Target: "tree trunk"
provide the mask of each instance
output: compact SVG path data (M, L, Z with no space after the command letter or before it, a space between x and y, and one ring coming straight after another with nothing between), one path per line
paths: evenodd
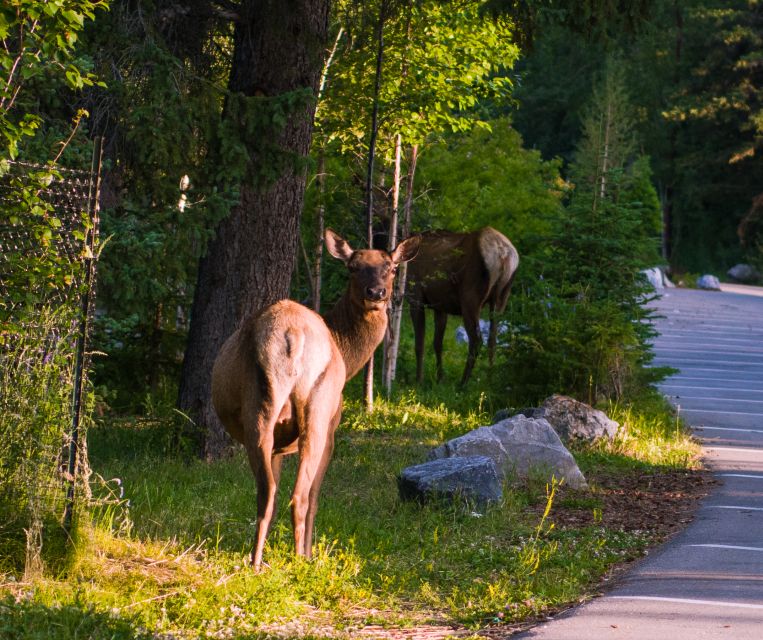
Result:
M323 238L325 226L325 152L321 149L318 161L317 175L316 177L318 184L318 198L317 217L314 236L313 279L312 294L312 309L320 314L321 300Z
M397 134L395 138L395 159L392 196L392 209L389 227L388 251L392 251L397 243L397 232L399 213L399 201L401 174L401 135ZM399 338L393 331L393 324L389 323L389 329L385 337L383 351L384 355L382 373L382 382L386 389L387 395L391 395L392 382L395 373L391 368L393 361L391 356L393 347ZM394 288L388 309L391 318L395 317L397 310L402 304L402 298L397 298L395 294L398 289Z
M391 393L391 385L395 378L400 339L404 299L407 277L407 263L402 263L399 267L392 300L397 301L394 305L390 321L390 336L389 347L385 353L386 359L387 393ZM414 181L418 152L418 145L412 145L408 170L406 192L406 197L404 205L402 235L401 240L407 239L410 235Z
M263 161L252 151L248 176L240 186L240 202L221 223L200 265L180 386L179 407L192 419L203 444L202 453L209 458L219 457L229 445L229 439L215 413L210 397L212 365L221 346L243 318L256 310L288 296L290 280L298 249L298 235L305 185L304 169L286 168L277 179L265 182ZM232 93L273 98L305 88L317 93L327 35L329 0L294 0L284 4L273 0L244 0L240 7L240 19L236 24L233 41L233 57L229 86ZM290 111L284 128L273 128L270 140L297 157L305 157L310 150L314 105Z
M366 219L368 242L368 247L373 249L373 179L376 141L378 133L378 112L384 48L383 31L385 19L386 0L382 0L379 11L377 37L377 52L371 126L369 145L366 184ZM372 353L365 370L364 377L364 402L365 408L369 413L373 411L373 387L374 357Z

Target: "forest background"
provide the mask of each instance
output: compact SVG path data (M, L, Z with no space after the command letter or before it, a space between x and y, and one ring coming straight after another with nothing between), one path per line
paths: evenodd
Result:
M674 272L723 272L741 259L759 260L759 216L752 204L758 196L761 70L760 7L754 2L656 2L614 7L607 3L523 3L387 3L375 186L377 219L388 219L391 208L396 136L402 134L403 194L413 146L418 146L418 169L409 195L413 230L436 227L463 230L489 224L507 233L525 259L517 289L538 301L537 275L553 279L549 235L566 219L576 191L586 180L575 175L576 158L595 176L597 159L582 160L587 121L609 109L621 131L620 168L638 171L643 183L631 200L640 202L653 253L640 261L669 264ZM48 75L38 76L27 107L43 116L43 124L19 157L41 160L52 141L65 135L75 111L85 107L91 115L65 151L64 162L87 162L87 138L102 134L106 141L102 202L103 236L109 238L100 263L97 346L109 357L97 360L95 382L107 404L124 409L162 393L173 403L195 287L198 261L218 223L240 196L239 185L254 145L261 145L269 122L250 121L244 134L220 115L228 90L232 27L222 4L113 3L83 31L75 55L107 85L75 93ZM313 294L318 213L360 245L366 241L365 187L380 4L336 3L330 22L326 51L334 51L318 104L299 249L291 289L291 296L308 302ZM330 304L338 289L338 272L328 265L322 298ZM271 122L286 117L282 107L269 105ZM500 16L499 22L483 20L486 9ZM178 184L186 174L191 185L181 193Z
M47 628L45 615L78 616L92 605L97 624L131 610L140 626L168 630L215 627L208 611L228 609L236 626L302 615L305 607L338 608L342 625L357 615L373 622L367 599L414 617L438 614L469 625L540 614L577 600L613 563L643 551L648 535L600 526L605 492L570 500L594 520L553 534L544 524L553 493L539 525L527 521L541 494L531 483L477 521L471 512L399 504L391 477L402 465L420 460L429 446L487 421L497 408L529 406L558 391L606 407L625 425L612 446L574 451L585 472L615 477L673 473L694 466L696 449L648 388L666 372L651 366L649 287L639 273L648 266L667 265L675 277L725 270L742 259L762 267L760 166L763 6L753 1L377 0L373 2L138 1L14 0L0 8L2 91L0 98L0 175L15 161L89 168L93 137L105 139L93 373L87 408L95 417L91 442L95 471L120 480L91 483L103 499L87 506L95 528L77 528L79 558L56 554L72 540L60 532L61 477L57 470L70 399L71 335L52 331L40 302L67 277L50 246L62 223L36 195L53 169L36 171L3 213L3 224L17 224L25 208L40 254L6 260L22 279L1 285L28 306L25 326L1 306L0 532L2 576L32 575L46 567L76 577L35 588L42 613L15 591L0 612ZM219 460L229 444L208 412L208 375L218 346L245 313L286 295L325 311L343 288L342 266L322 260L321 229L331 226L357 246L385 241L396 213L404 235L432 228L470 230L489 224L509 236L522 256L493 370L481 360L466 390L454 384L465 354L448 336L445 383L436 382L430 365L423 385L415 387L410 325L403 320L401 354L391 394L374 416L362 411L357 382L347 389L347 413L319 523L325 534L311 570L290 558L283 519L274 532L272 572L258 579L238 571L237 554L251 542L251 479L241 456ZM401 523L397 530L382 528L377 514L391 512ZM42 485L54 497L49 513L42 504ZM279 601L264 611L261 591ZM455 569L442 570L422 549ZM646 419L633 408L634 399L650 413ZM153 572L171 561L178 572Z
M641 215L654 253L638 256L642 263L668 263L674 272L722 272L743 258L759 261L760 214L756 208L760 155L756 153L761 127L761 10L757 2L668 2L618 3L510 2L391 2L333 4L325 50L333 54L323 72L310 160L305 166L307 190L300 242L294 265L291 296L309 302L315 295L320 224L340 229L359 245L366 241L366 179L380 10L384 8L384 58L378 99L379 125L374 183L376 224L388 223L391 214L396 141L402 146L403 195L411 209L412 230L441 227L461 231L489 224L509 235L525 259L518 288L538 300L537 276L560 270L561 258L549 260L554 226L573 219L567 212L586 181L575 164L594 181L601 168L581 150L601 124L589 121L605 114L619 131L614 166L638 174ZM67 77L49 70L29 75L11 113L39 117L39 124L16 151L19 160L47 161L54 141L66 139L81 108L88 111L59 160L65 165L87 166L89 138L103 135L106 141L102 201L102 235L108 239L99 268L97 348L109 356L97 360L95 382L104 403L123 410L161 394L174 403L199 265L218 224L241 198L241 181L271 180L287 161L270 147L291 106L230 90L235 8L224 3L115 2L86 25L71 52L72 65L102 82L103 86L71 86ZM337 272L329 265L322 299L336 298ZM410 160L414 146L419 156L415 180ZM258 176L252 177L252 157L259 157ZM286 101L305 101L293 92Z

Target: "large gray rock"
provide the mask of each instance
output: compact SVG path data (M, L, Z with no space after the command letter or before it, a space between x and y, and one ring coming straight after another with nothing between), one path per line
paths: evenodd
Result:
M734 266L727 271L727 275L735 281L743 283L756 283L761 279L761 275L752 265L740 263Z
M697 281L697 287L701 289L708 290L714 290L721 291L720 283L719 279L715 276L707 274L699 277Z
M398 478L398 487L401 498L425 500L432 497L444 497L452 499L459 496L470 499L482 504L501 500L502 494L502 484L492 460L484 456L469 456L438 459L404 469Z
M429 457L433 460L458 457L485 456L491 459L502 477L525 479L532 473L545 475L548 480L554 477L558 480L564 479L567 486L577 489L587 489L587 484L574 459L551 426L545 419L534 419L519 415L490 426L484 426L452 440L431 451Z
M592 442L601 438L614 439L620 424L611 419L603 412L567 396L555 394L547 398L539 408L533 409L530 417L545 418L551 425L563 441L580 440L587 442Z

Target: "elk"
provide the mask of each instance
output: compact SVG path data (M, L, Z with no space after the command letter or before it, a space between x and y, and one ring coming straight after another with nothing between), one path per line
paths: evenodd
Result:
M433 231L422 234L418 255L408 268L410 313L414 325L417 381L423 382L423 358L425 331L425 308L431 308L434 312L435 329L433 345L436 357L437 379L442 380L442 345L448 314L462 316L469 343L469 351L460 385L465 385L469 379L482 342L479 320L482 309L487 303L490 311L490 325L488 345L490 364L493 362L497 330L494 311L502 312L506 306L515 272L519 263L518 253L510 241L501 233L489 226L470 233L460 233L445 231Z
M230 435L244 446L255 478L257 494L257 522L252 564L257 571L261 567L265 540L275 512L275 499L284 456L298 452L299 462L291 503L292 523L296 554L311 558L313 528L321 484L333 450L334 432L340 420L344 384L363 367L384 336L387 326L387 307L397 266L413 258L418 250L419 237L411 237L390 253L379 250L353 250L345 240L328 228L323 237L329 253L345 263L350 275L347 290L325 318L292 300L282 300L248 317L223 345L214 363L212 377L212 401L219 418Z

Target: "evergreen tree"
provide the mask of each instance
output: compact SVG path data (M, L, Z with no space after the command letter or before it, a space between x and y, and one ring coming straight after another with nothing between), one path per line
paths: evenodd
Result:
M597 85L583 121L583 133L570 172L574 180L574 190L565 215L558 220L549 254L532 256L523 262L528 268L520 283L527 295L513 304L527 329L514 335L509 352L511 383L538 395L524 400L534 400L550 392L568 392L594 403L601 398L618 397L634 386L652 380L651 372L643 367L652 359L648 339L653 335L645 302L650 288L639 271L657 260L654 220L659 214L657 197L649 182L648 161L637 155L632 115L620 66L611 60Z

